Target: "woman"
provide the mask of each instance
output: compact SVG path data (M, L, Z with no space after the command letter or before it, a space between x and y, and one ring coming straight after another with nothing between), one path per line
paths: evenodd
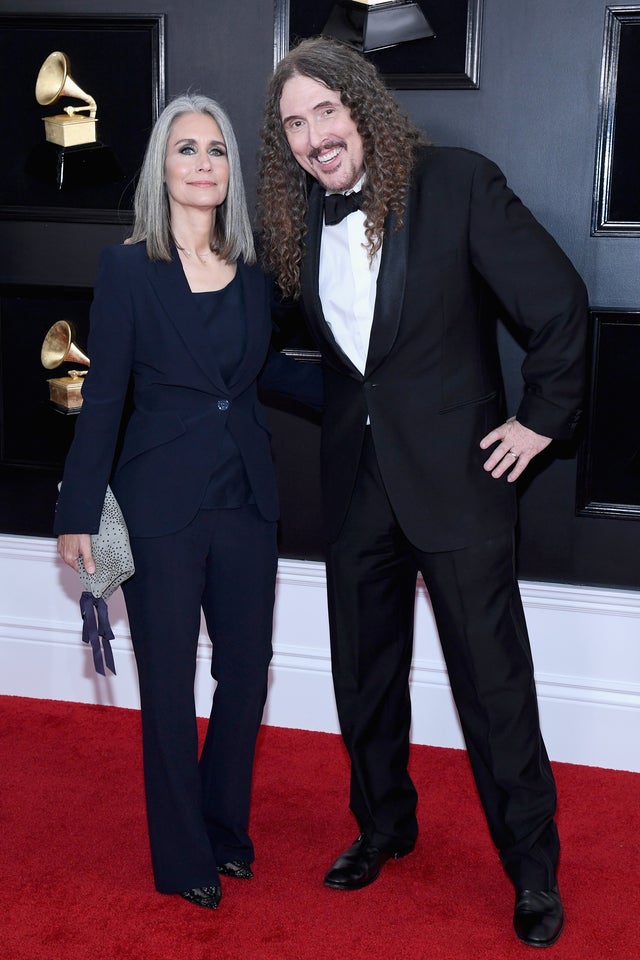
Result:
M268 282L256 265L235 137L227 116L216 102L202 96L182 96L171 102L158 119L149 142L136 194L134 232L128 245L106 248L101 259L92 307L89 348L92 364L83 388L83 406L66 466L55 521L60 556L77 571L80 556L90 574L94 570L89 534L96 532L116 449L125 398L131 383L133 404L111 482L129 529L136 573L123 587L139 675L148 824L156 888L215 910L221 900L220 874L249 879L254 852L247 830L254 747L266 695L275 583L277 499L267 422L257 397L256 379L267 359L271 331ZM201 610L213 645L212 674L217 682L208 729L199 763L193 687ZM266 386L318 407L320 399L319 370L272 353L261 376Z

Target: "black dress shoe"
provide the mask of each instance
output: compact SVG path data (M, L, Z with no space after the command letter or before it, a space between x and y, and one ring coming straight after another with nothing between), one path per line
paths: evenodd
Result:
M222 895L221 886L207 886L189 889L180 893L182 897L190 902L202 907L215 910L219 905Z
M252 879L254 875L250 867L249 862L242 860L234 860L223 863L217 866L218 873L230 877L238 879Z
M564 921L563 908L557 886L548 891L537 891L525 889L517 891L513 920L515 932L521 941L528 945L538 947L547 947L556 942L562 932Z
M346 850L335 862L324 877L324 884L330 888L345 890L355 890L365 887L376 880L383 865L391 858L398 858L410 853L413 847L395 850L390 848L380 849L374 846L365 835L360 835L351 847Z

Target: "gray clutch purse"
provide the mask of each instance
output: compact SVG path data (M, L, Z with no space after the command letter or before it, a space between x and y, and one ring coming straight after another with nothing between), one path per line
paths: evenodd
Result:
M98 533L91 535L92 552L96 568L95 573L90 575L86 572L82 559L78 560L79 576L84 589L80 599L80 608L83 620L82 640L91 645L95 670L105 676L105 666L114 674L116 673L114 659L110 641L114 639L108 616L107 600L123 582L133 575L135 570L128 532L122 512L109 485L106 491Z
M119 505L109 485L106 491L98 533L91 536L92 552L96 567L95 573L90 575L85 571L82 559L78 560L79 574L83 587L97 599L108 600L115 590L135 572L127 527Z

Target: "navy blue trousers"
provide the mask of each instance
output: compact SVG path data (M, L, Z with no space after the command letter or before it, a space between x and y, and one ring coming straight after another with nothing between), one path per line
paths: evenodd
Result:
M124 590L140 686L145 786L151 854L156 887L160 892L173 893L217 882L217 864L233 859L254 860L254 850L248 831L252 772L255 744L266 696L277 564L276 523L265 521L253 505L240 508L201 510L189 526L175 534L156 538L131 538L136 571ZM197 646L203 612L212 648L211 672L217 683L205 741L199 758L194 691Z

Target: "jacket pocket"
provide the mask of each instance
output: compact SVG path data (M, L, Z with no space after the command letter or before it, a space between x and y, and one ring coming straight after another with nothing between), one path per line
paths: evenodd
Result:
M477 397L472 397L442 406L439 410L439 414L444 414L464 407L486 403L493 401L498 397L498 390L492 390L490 392Z

